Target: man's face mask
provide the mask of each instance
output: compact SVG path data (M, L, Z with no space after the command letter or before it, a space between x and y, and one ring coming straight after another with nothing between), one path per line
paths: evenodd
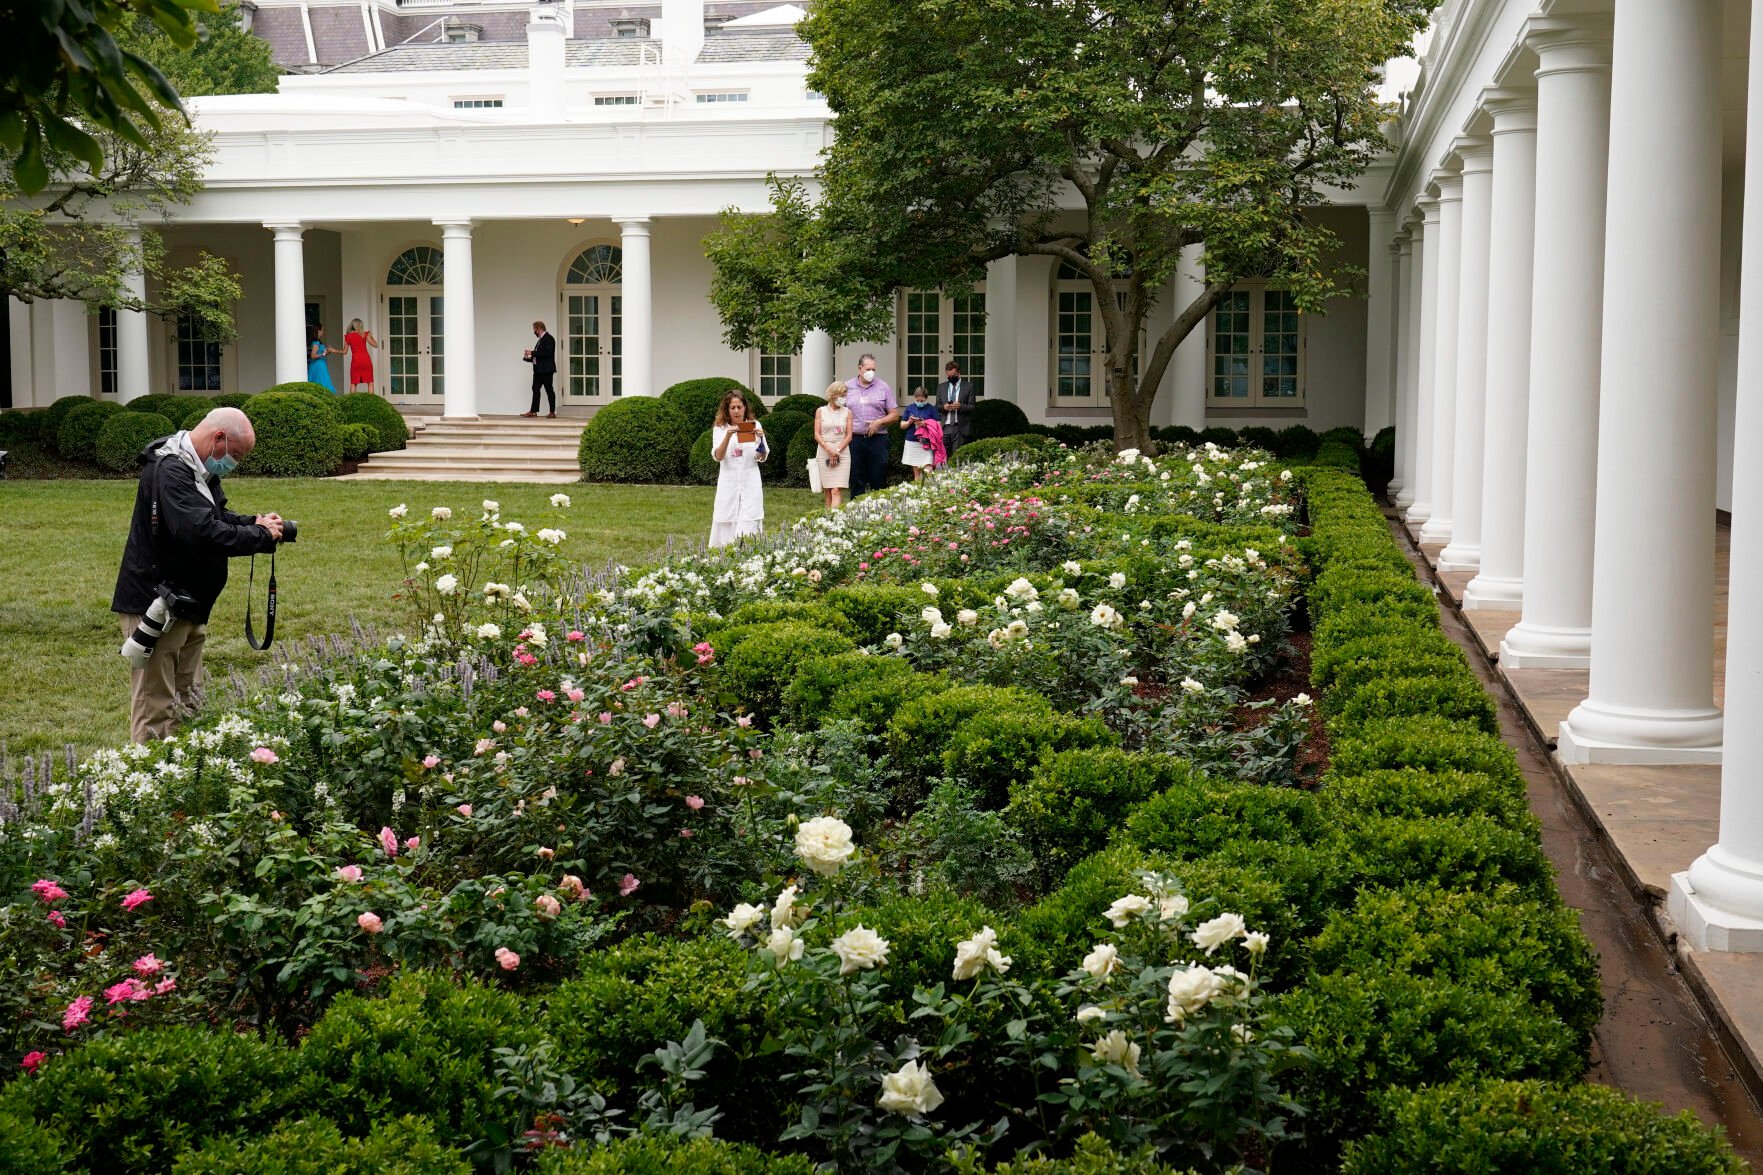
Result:
M224 455L217 457L211 454L204 461L205 468L208 473L217 477L223 477L234 471L238 465L237 460L230 455ZM225 444L226 437L222 434L217 439L220 444Z
M861 380L866 384L874 382L875 377L875 373L873 369L861 371L860 376Z

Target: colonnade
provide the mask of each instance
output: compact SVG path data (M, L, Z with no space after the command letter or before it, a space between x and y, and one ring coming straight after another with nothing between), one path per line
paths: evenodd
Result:
M1394 502L1424 543L1438 543L1441 570L1472 573L1463 607L1518 612L1499 649L1503 667L1587 669L1587 695L1560 726L1557 753L1568 763L1722 764L1720 841L1674 882L1672 909L1685 936L1698 948L1763 950L1763 498L1763 471L1744 456L1763 449L1763 75L1763 21L1753 22L1736 421L1725 706L1751 720L1726 724L1713 700L1718 366L1720 309L1722 5L1674 0L1624 0L1611 15L1537 16L1456 137L1423 175L1391 241L1397 272L1384 310L1395 342L1397 446Z

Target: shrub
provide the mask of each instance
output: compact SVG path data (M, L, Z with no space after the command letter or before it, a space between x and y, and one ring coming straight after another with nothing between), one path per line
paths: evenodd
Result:
M1335 736L1331 750L1331 774L1349 776L1384 769L1455 770L1482 774L1522 789L1523 781L1512 752L1498 737L1466 729L1462 725L1437 718L1411 717L1374 720L1352 733Z
M579 446L579 463L586 481L662 483L678 481L685 475L692 437L677 411L663 400L649 397L628 397L599 408L582 433Z
M13 1082L0 1100L0 1120L8 1113L60 1138L62 1155L69 1169L110 1172L160 1172L171 1157L201 1139L239 1131L261 1132L283 1117L295 1103L296 1056L292 1051L247 1035L180 1027L158 1028L94 1040L47 1063L35 1076Z
M1030 433L1025 433L984 439L965 443L958 448L951 460L956 465L968 464L1007 454L1028 457L1053 451L1056 447L1055 442L1046 437Z
M332 1175L336 1172L372 1172L376 1175L470 1175L472 1165L460 1154L438 1143L427 1120L409 1116L375 1124L364 1138L345 1138L334 1123L318 1118L284 1123L262 1138L229 1137L212 1141L196 1151L184 1153L171 1169L173 1175Z
M1238 841L1264 846L1311 844L1325 839L1329 832L1311 795L1293 790L1213 781L1192 770L1134 807L1117 834L1120 839L1149 851L1166 853L1178 858L1199 857Z
M1364 450L1366 445L1363 431L1351 425L1334 426L1320 434L1321 443L1338 443L1346 445L1356 451Z
M1222 426L1213 426L1201 430L1197 439L1202 443L1209 442L1224 447L1235 447L1238 443L1239 439L1236 431Z
M290 394L297 393L307 395L330 408L333 413L338 413L339 394L330 389L311 381L289 381L269 387L259 394ZM244 404L250 403L248 398Z
M860 679L841 689L833 696L829 712L831 719L852 719L868 734L881 736L901 708L918 699L940 695L951 687L942 675L913 673L895 678L872 676ZM871 661L884 661L893 659L872 657Z
M1293 460L1311 458L1318 450L1321 443L1320 439L1314 431L1303 425L1293 425L1278 431L1273 448L1274 454L1282 459Z
M171 435L177 430L170 420L160 414L126 411L107 415L94 447L95 456L99 464L108 469L120 471L135 469L138 465L141 452L153 440Z
M1474 676L1466 674L1444 677L1385 677L1367 681L1348 692L1338 692L1332 700L1335 713L1330 722L1331 730L1349 731L1371 721L1389 718L1432 716L1478 729L1488 735L1497 735L1499 728L1495 703Z
M913 779L922 779L940 766L939 751L948 745L956 729L977 715L992 712L1014 712L1028 716L1050 719L1053 713L1051 705L1042 695L1020 688L974 685L957 687L937 694L924 696L900 706L888 729L889 750Z
M1153 429L1153 437L1159 444L1170 445L1186 445L1191 446L1201 443L1202 435L1200 431L1186 425L1180 425Z
M202 409L185 415L178 424L178 428L187 431L196 430L208 413Z
M1063 714L1048 715L1038 710L1014 711L1000 709L979 713L958 726L942 749L943 773L980 791L984 808L1004 808L1017 781L1027 779L1048 752L1117 746L1120 738L1098 717L1078 718Z
M1355 815L1344 818L1340 828L1362 884L1396 887L1410 882L1432 880L1447 888L1489 888L1503 881L1511 881L1536 897L1552 893L1553 870L1540 847L1535 819L1511 828L1485 816L1411 817Z
M1341 705L1360 688L1372 682L1408 679L1460 679L1469 672L1466 660L1459 652L1456 656L1427 653L1409 656L1405 648L1398 645L1386 657L1355 660L1344 665L1335 673L1328 692L1322 697L1322 709L1328 716L1339 712Z
M823 397L813 394L793 394L778 399L771 407L771 413L790 411L803 413L811 418L817 410L826 406L827 402Z
M209 397L211 404L216 407L226 406L238 408L242 410L250 398L250 393L235 392L231 393L220 393ZM326 396L330 394L319 387L319 392ZM305 385L309 387L315 388L319 385Z
M785 621L804 623L851 636L855 635L855 628L844 614L823 603L801 601L760 599L743 605L727 615L723 623L724 628L776 623Z
M750 1145L705 1138L683 1140L667 1134L639 1134L601 1146L552 1150L542 1153L534 1169L538 1175L811 1175L817 1168L805 1155L773 1155Z
M806 466L793 464L789 457L792 440L807 427L811 437L811 417L804 413L786 410L774 410L766 419L764 424L768 455L761 467L762 474L767 481L777 484L806 484Z
M59 451L59 438L61 426L64 422L68 413L77 407L87 404L101 402L88 395L73 395L58 398L42 412L39 424L40 436Z
M348 423L341 426L342 446L342 455L345 460L361 461L380 448L380 435L373 425L365 423Z
M338 998L314 1027L300 1049L302 1104L336 1122L350 1135L366 1135L376 1121L410 1112L432 1119L438 1139L449 1146L465 1145L484 1133L486 1124L506 1116L507 1107L496 1098L499 1082L493 1049L532 1047L540 1034L515 995L471 981L457 982L440 972L403 972L379 998L347 994Z
M334 406L327 399L299 391L283 392L272 389L251 398L244 409L256 432L256 445L240 464L245 473L275 476L325 476L334 472L342 460L343 446L342 426Z
M46 1175L57 1175L68 1170L67 1162L59 1135L15 1114L0 1110L0 1171Z
M1379 1132L1347 1146L1343 1175L1400 1175L1417 1170L1417 1158L1424 1155L1424 1170L1442 1175L1574 1175L1594 1171L1604 1175L1738 1175L1748 1169L1716 1131L1706 1130L1689 1110L1668 1117L1659 1106L1631 1100L1618 1089L1592 1084L1553 1085L1534 1080L1455 1084L1416 1090L1392 1090L1381 1099Z
M818 456L818 444L815 439L812 424L813 417L810 413L808 424L797 429L791 438L786 452L781 452L774 460L783 460L791 472L792 483L807 484L807 463ZM789 397L789 399L798 399L801 397Z
M1011 785L1005 817L1034 852L1045 885L1055 884L1080 860L1100 847L1136 804L1165 789L1193 780L1197 773L1189 763L1169 756L1131 753L1110 749L1066 750L1043 759L1028 778Z
M1380 770L1354 776L1328 774L1316 795L1319 803L1337 821L1352 813L1392 816L1433 817L1481 814L1507 827L1523 827L1532 817L1523 788L1487 775L1461 771L1401 770Z
M879 584L862 584L833 588L824 595L826 603L849 618L856 627L858 639L866 643L879 643L890 633L899 630L901 615L917 616L926 602L926 596L916 588Z
M0 410L0 446L37 442L43 439L42 427L48 418L46 410L20 409Z
M732 650L717 659L721 675L737 702L753 713L768 718L779 714L784 692L803 661L852 650L852 641L840 632L799 622L781 622L751 626L723 634Z
M716 405L728 391L738 389L742 391L750 409L757 419L766 416L766 409L759 397L736 380L726 377L709 377L684 381L675 384L663 391L659 399L679 415L689 436L713 427Z
M408 428L402 416L394 405L375 393L348 393L337 397L335 404L344 423L363 424L371 427L377 435L371 451L378 452L399 450L405 448L409 435Z
M1540 1005L1552 1008L1566 1023L1588 1040L1602 1013L1597 960L1578 926L1577 914L1553 897L1539 902L1510 885L1496 885L1484 891L1455 891L1429 881L1395 890L1364 890L1350 909L1339 910L1310 944L1313 967L1319 973L1350 971L1374 973L1384 968L1418 976L1440 975L1463 983L1478 983L1493 990L1521 989Z
M123 406L130 412L154 413L179 422L198 410L204 415L214 407L214 402L206 396L166 393L153 393L135 398Z
M1019 435L1028 432L1029 421L1025 412L1011 401L990 397L978 399L972 413L970 440L977 441L989 438Z
M57 451L67 460L95 462L95 448L98 438L109 418L126 410L120 405L111 401L87 400L71 408L61 421L56 443Z
M1359 452L1351 446L1335 441L1328 441L1321 444L1314 454L1309 458L1312 464L1319 466L1347 469L1356 473L1361 470L1361 460Z
M1460 648L1438 629L1401 626L1406 630L1398 633L1383 632L1337 641L1331 625L1329 638L1312 644L1311 682L1324 692L1324 709L1331 705L1326 696L1350 665L1363 665L1374 677L1383 664L1397 667L1432 660L1445 660L1467 668L1467 662Z
M987 1168L975 1154L965 1152L952 1156L950 1170L953 1175L1179 1175L1175 1170L1158 1161L1153 1150L1148 1147L1140 1154L1124 1155L1113 1150L1106 1141L1094 1134L1087 1134L1078 1140L1073 1154L1068 1158L1054 1158L1043 1155L1019 1156Z
M829 656L819 656L802 661L782 697L783 712L792 723L811 730L831 715L836 697L869 684L896 686L920 675L903 658L879 657L853 651Z
M1237 431L1240 444L1273 452L1278 442L1278 433L1274 429L1263 426L1249 426Z
M714 456L713 429L706 429L698 437L689 450L687 464L688 477L697 484L714 485L719 480L720 466Z

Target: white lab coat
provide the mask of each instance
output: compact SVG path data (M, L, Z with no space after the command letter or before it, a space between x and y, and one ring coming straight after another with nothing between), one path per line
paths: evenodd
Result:
M755 444L743 444L736 438L730 441L720 465L709 545L715 547L729 545L741 537L762 533L764 512L763 490ZM734 430L729 426L718 426L713 429L712 452L721 446L724 436Z

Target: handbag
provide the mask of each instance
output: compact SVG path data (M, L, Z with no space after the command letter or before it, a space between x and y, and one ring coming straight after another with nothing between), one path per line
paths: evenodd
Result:
M821 470L818 458L811 458L807 463L808 482L810 490L817 493L822 492Z

